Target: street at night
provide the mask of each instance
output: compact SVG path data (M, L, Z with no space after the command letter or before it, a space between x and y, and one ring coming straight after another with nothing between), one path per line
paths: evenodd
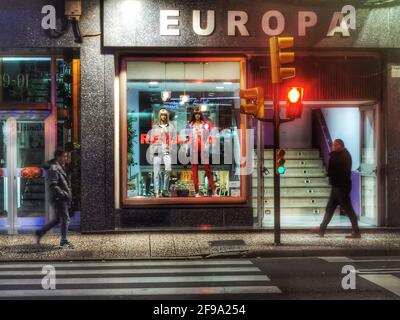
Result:
M285 311L298 311L290 306L298 300L334 304L333 300L360 301L372 308L372 299L398 303L400 290L400 0L31 0L0 0L0 306L20 300L87 300L126 303L135 317L145 310L143 319L238 318L250 319L269 316L272 304L281 305L279 318L286 318ZM322 317L342 309L331 307L322 314L309 308L309 318ZM75 309L65 309L67 315L75 317ZM376 307L382 315L388 309Z

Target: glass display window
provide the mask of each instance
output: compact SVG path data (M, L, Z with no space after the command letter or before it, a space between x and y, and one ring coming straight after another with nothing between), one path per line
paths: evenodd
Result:
M51 88L51 58L29 57L0 57L0 104L33 104L46 104L50 102Z
M214 202L233 202L242 201L245 194L244 177L241 171L241 164L243 152L243 132L241 124L243 117L240 113L241 61L131 61L126 61L124 92L122 104L122 152L123 198L127 204L162 202L182 203L203 201Z

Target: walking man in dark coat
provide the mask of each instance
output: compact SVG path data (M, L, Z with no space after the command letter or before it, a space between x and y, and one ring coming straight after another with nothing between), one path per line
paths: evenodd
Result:
M65 168L66 163L68 159L67 153L63 150L55 150L54 159L48 162L46 177L48 184L50 200L50 204L54 207L55 213L55 218L35 233L37 242L39 244L42 237L51 229L61 223L61 235L60 248L75 248L67 239L68 226L70 221L69 212L69 208L72 198L72 194L69 180Z
M328 225L331 220L338 205L340 206L350 219L352 226L352 233L345 237L352 239L361 237L360 231L358 225L357 217L354 211L350 198L350 194L352 187L351 179L352 159L350 154L345 147L343 140L337 138L333 143L328 168L328 173L329 181L332 187L332 189L326 210L324 218L319 228L312 231L322 237L323 237Z

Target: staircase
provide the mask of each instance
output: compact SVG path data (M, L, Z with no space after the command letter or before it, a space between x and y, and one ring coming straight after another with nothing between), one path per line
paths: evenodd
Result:
M325 168L318 149L287 149L285 157L287 161L285 165L287 169L285 174L281 176L281 215L319 215L324 213L330 192L330 187ZM273 155L272 150L264 150L264 166L268 169L269 173L264 177L265 195L264 201L265 205L265 217L274 213L273 207L274 203L273 194ZM257 216L257 171L255 169L252 180L253 216ZM256 169L257 166L257 159L253 162Z

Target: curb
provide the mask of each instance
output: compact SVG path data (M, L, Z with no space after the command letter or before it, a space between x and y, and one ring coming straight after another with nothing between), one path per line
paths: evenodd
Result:
M277 258L282 257L316 257L339 256L396 256L400 255L400 249L366 249L362 248L358 249L350 248L349 249L345 248L329 248L325 249L287 249L265 250L256 250L247 252L243 257L248 258L269 257L273 257Z
M305 258L318 257L352 256L400 256L400 249L366 249L362 248L358 249L350 248L349 249L345 248L340 249L336 248L316 249L288 249L250 250L227 251L219 253L190 256L180 256L152 257L144 256L140 257L136 256L128 257L83 257L71 256L59 257L52 259L50 256L40 260L36 259L19 258L0 258L0 263L17 262L46 262L51 261L55 262L76 261L116 261L139 260L176 260L223 259L227 259L231 258L235 259L242 258L252 259L259 258L286 258L290 257L297 258L301 257Z

